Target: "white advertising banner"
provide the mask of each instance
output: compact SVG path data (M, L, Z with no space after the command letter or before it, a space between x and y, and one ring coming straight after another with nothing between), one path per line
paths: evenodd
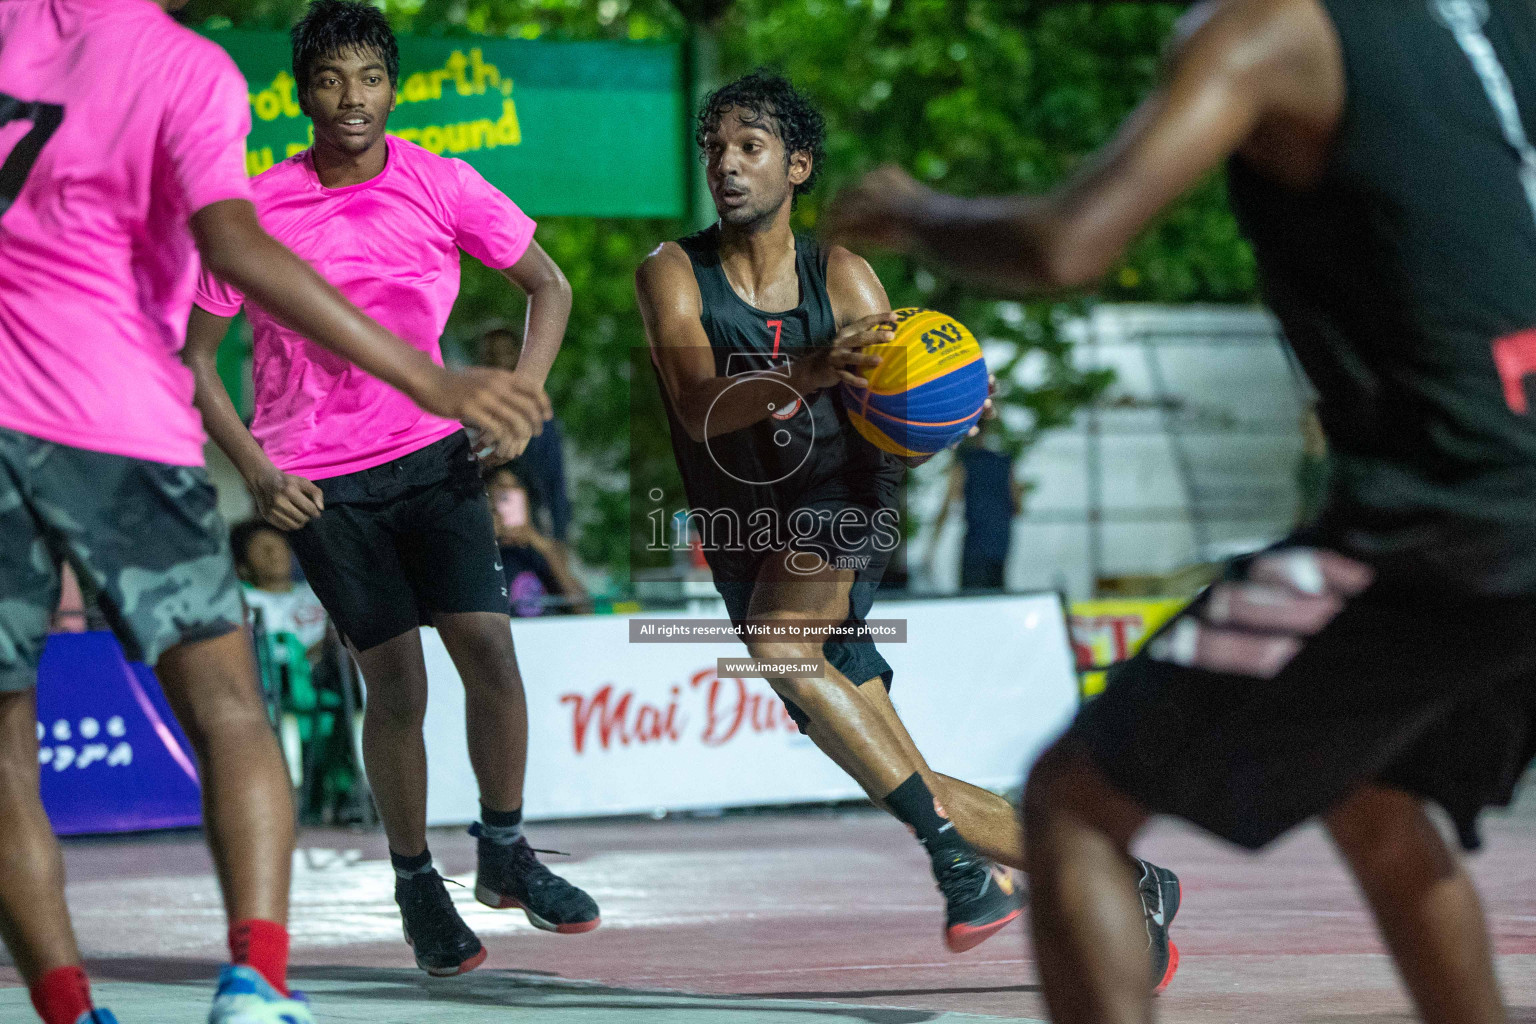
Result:
M746 654L741 643L631 643L626 615L514 620L515 641L528 695L531 749L524 812L531 819L647 813L657 811L818 802L861 797L861 789L798 731L765 679L717 678L716 659ZM1077 705L1077 683L1061 604L1055 594L877 604L871 617L907 621L907 642L879 644L894 671L892 701L933 769L979 785L996 788L1017 785L1027 764L1064 727ZM430 688L426 733L429 773L428 823L463 824L478 818L478 793L466 749L463 686L435 630L422 630ZM699 617L724 618L723 607ZM678 613L659 613L641 618L679 617Z

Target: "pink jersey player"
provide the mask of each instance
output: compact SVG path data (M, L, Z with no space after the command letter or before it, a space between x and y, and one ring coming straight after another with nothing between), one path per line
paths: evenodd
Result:
M568 933L591 931L601 922L596 901L540 864L521 830L526 708L511 635L508 584L481 475L482 463L518 456L528 439L502 437L476 449L455 421L422 414L381 385L312 345L305 330L286 330L263 298L203 279L190 320L186 352L208 431L245 479L262 519L285 531L304 575L356 658L370 689L362 736L364 762L389 843L403 930L418 965L434 977L461 974L484 963L489 952L456 911L427 850L423 790L426 772L421 719L412 712L426 697L421 628L433 627L463 674L467 719L483 813L476 894L482 904L523 910L537 927ZM323 277L433 361L440 361L439 340L458 292L461 251L478 259L526 296L524 342L513 376L540 389L559 349L571 306L571 286L533 237L535 223L469 166L386 134L400 76L399 46L380 8L357 0L315 0L292 34L294 72L301 106L313 124L313 146L262 174L253 187L264 227L311 261ZM255 418L248 430L216 373L215 352L243 298L254 325Z
M536 223L464 161L441 157L413 143L387 136L387 159L382 173L362 183L331 189L319 182L309 149L274 166L253 180L253 189L263 227L301 256L365 312L441 363L439 339L459 290L461 249L495 269L517 264L533 238ZM254 303L248 307L254 335L255 414L250 431L279 470L311 479L322 479L368 469L424 447L460 430L460 424L421 411L409 399L282 325ZM221 317L235 316L244 300L238 291L205 273L199 281L195 304Z
M0 0L0 777L37 779L36 675L67 560L112 624L126 656L151 664L199 762L197 770L151 712L127 719L128 740L141 755L115 769L121 793L165 790L155 764L194 774L206 787L203 806L215 862L238 866L222 874L231 954L207 1020L214 1024L262 1019L314 1024L309 1008L286 990L288 873L294 839L290 784L256 678L227 536L203 462L203 430L183 349L199 260L343 358L355 361L439 415L483 425L500 446L519 446L549 413L540 390L509 373L451 373L370 320L259 227L244 169L244 140L249 124L246 84L227 53L168 17L181 0ZM0 861L12 866L0 883L7 946L44 1024L116 1024L111 1012L94 1007L65 906L57 846L38 796L11 788L0 836ZM90 689L74 697L58 690L53 700L103 699Z
M0 7L0 160L0 426L69 446L179 465L202 465L203 429L191 402L193 378L178 358L197 271L197 256L187 221L191 213L220 200L251 197L244 169L244 141L250 122L244 78L221 47L175 24L159 6L146 0L13 0Z

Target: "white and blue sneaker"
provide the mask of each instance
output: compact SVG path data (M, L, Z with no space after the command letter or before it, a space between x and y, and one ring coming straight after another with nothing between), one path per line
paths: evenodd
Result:
M117 1019L110 1010L97 1008L80 1017L75 1024L119 1024Z
M208 1020L209 1024L316 1024L306 1000L299 992L285 998L255 970L247 966L226 965L222 968L215 998Z

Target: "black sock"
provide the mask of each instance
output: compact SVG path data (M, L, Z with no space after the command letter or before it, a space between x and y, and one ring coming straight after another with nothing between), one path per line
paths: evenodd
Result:
M482 818L479 833L482 838L498 846L508 847L514 845L524 837L521 826L522 816L521 808L513 811L496 811L481 803Z
M959 845L965 845L958 832L918 773L914 773L883 800L896 817L913 829L918 839L931 854Z
M498 828L508 828L518 826L522 823L522 808L510 811L496 811L481 802L481 820L483 824Z
M391 850L389 857L398 879L408 880L414 877L432 873L432 858L429 850L424 850L421 854L409 857L400 855Z

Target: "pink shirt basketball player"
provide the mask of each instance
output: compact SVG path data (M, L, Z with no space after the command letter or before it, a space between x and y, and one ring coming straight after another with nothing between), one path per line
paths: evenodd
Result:
M179 358L198 267L188 223L191 213L220 200L250 198L243 153L249 120L245 80L222 48L176 24L162 8L145 0L10 0L0 4L0 270L0 426L68 446L178 465L202 465L202 420L191 404L194 380Z
M361 184L332 189L319 183L309 150L278 164L253 180L253 191L264 228L302 257L370 316L441 363L439 339L459 290L461 249L496 270L517 264L532 240L536 223L464 161L439 156L403 139L388 137L385 170ZM248 309L254 332L255 415L250 430L274 464L285 473L319 480L367 469L427 446L461 428L461 424L420 411L407 397L288 329L254 304ZM194 301L218 316L234 316L244 301L237 291L204 273Z

